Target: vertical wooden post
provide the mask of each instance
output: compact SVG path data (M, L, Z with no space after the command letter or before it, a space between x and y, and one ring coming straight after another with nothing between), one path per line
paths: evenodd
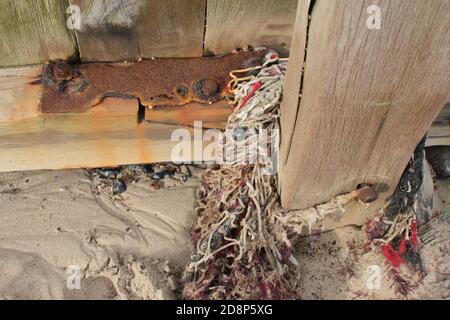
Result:
M81 28L76 31L79 44L81 61L116 61L131 60L140 58L163 57L197 57L203 55L203 39L205 19L206 0L193 0L189 1L181 0L104 0L100 1L88 0L70 0L70 4L79 6L81 13Z
M68 17L66 11L69 5L68 0L42 0L38 1L16 0L1 0L0 5L0 67L9 66L15 66L41 63L47 60L71 58L76 55L76 42L74 32L67 27L66 20Z
M449 23L450 19L450 2L446 0L427 1L417 0L374 1L346 0L316 0L313 5L308 33L305 67L300 99L298 90L302 76L300 60L305 53L305 47L302 41L292 43L290 69L285 85L282 126L281 172L280 176L282 204L288 209L304 208L330 200L335 195L350 191L363 182L371 183L387 196L393 191L414 149L442 107L450 93L450 66L448 62L450 43ZM295 33L303 36L305 25L297 21ZM374 19L381 18L378 30ZM304 19L304 14L296 19Z
M230 52L237 48L242 48L248 45L255 46L266 46L275 48L280 51L289 46L295 18L295 10L298 0L208 0L207 5L206 30L204 45L206 53L222 54Z

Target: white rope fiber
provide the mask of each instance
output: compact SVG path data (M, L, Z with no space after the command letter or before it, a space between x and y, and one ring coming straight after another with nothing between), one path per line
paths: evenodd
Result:
M294 297L289 274L288 264L296 263L284 239L277 223L275 214L280 208L277 186L276 165L278 153L278 139L272 139L279 135L279 121L283 82L286 70L287 61L279 59L275 52L269 50L264 65L254 68L230 72L232 79L229 86L234 89L234 98L231 102L234 111L229 119L221 150L236 157L228 157L219 170L209 170L204 174L202 187L198 190L198 207L196 211L200 218L192 233L197 248L186 271L187 284L184 290L184 297L192 299L233 299L290 298ZM245 74L260 69L257 75ZM235 74L244 75L240 79Z

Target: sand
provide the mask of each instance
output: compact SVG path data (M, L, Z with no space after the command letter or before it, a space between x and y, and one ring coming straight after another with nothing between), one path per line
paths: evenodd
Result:
M163 265L168 259L176 272L186 264L191 250L189 229L193 222L195 180L185 185L175 182L159 190L153 190L145 183L129 183L127 192L119 196L112 197L109 188L95 193L95 185L83 170L66 170L10 173L0 174L0 297L8 299L22 298L39 299L54 299L95 297L100 298L151 298L152 293L145 293L145 287L154 287L150 291L155 293L168 286L157 287L161 281L156 274L147 282L142 268L157 260ZM81 286L84 290L67 290L66 281L71 274L66 273L68 266L79 266L83 279ZM126 286L143 287L130 293ZM135 282L125 283L124 278L133 278Z
M429 221L419 228L420 249L425 275L418 288L406 296L397 293L388 274L389 267L385 259L378 250L366 251L367 236L361 228L353 226L348 226L318 235L304 237L295 244L297 250L296 259L300 262L299 273L299 286L298 290L302 299L450 299L450 219L442 215L442 209L446 207L450 209L450 180L442 181L437 181L436 190L433 194L433 207L431 211L433 215ZM372 274L373 266L381 271L379 287L368 285Z
M166 177L165 188L157 190L145 178L136 183L128 183L128 191L118 196L113 196L109 187L97 188L100 182L87 175L85 170L54 171L0 173L0 299L179 299L181 271L186 264L192 249L189 231L194 221L195 190L199 183L198 173L184 184ZM364 252L364 245L367 240L362 230L353 225L317 235L304 237L295 242L296 256L299 263L298 291L303 299L403 299L391 287L383 257L378 252ZM422 255L427 274L420 287L407 298L450 298L450 222L437 213L423 230ZM434 202L442 207L450 204L450 181L439 182ZM371 289L367 287L368 267L378 265L382 273L380 289ZM80 289L75 288L73 265L80 270Z

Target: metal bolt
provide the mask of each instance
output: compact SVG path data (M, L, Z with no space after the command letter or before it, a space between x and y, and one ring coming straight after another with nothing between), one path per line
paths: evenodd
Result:
M61 81L65 80L67 81L73 78L76 74L70 65L63 61L58 61L60 62L56 62L53 66L53 74L57 80Z
M194 84L193 89L195 93L200 99L204 100L213 101L217 99L220 92L220 85L217 80L205 78L197 81Z
M210 79L203 79L202 82L202 89L201 89L203 94L210 97L214 96L218 93L219 89L219 85L216 80Z
M183 97L184 97L189 93L189 89L184 85L181 84L177 86L176 89L177 94L178 94Z
M378 194L377 192L371 185L367 184L361 184L357 190L358 199L362 202L365 203L370 203L378 199Z

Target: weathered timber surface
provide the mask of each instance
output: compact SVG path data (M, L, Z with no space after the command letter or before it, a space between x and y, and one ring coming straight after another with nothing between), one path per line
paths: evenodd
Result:
M41 67L21 67L9 69L0 69L0 171L112 166L133 163L144 163L173 161L172 152L179 141L172 141L172 135L176 129L183 129L187 134L186 143L193 142L195 138L193 132L193 121L199 120L204 122L205 127L222 128L228 117L229 109L224 100L209 104L188 103L182 106L165 106L157 107L153 110L146 110L143 118L137 99L106 98L99 104L82 113L42 113L39 109L39 99L42 87L40 83ZM190 161L213 160L213 155L206 153L203 159L201 147L200 152L183 154L183 159ZM209 142L200 142L205 147Z
M70 0L71 4L79 6L81 10L81 28L76 31L79 45L81 61L114 61L135 60L139 58L164 57L197 57L203 55L203 41L206 0L117 0Z
M100 105L84 113L72 113L47 115L14 121L0 121L0 171L76 168L87 167L100 167L139 163L165 162L173 160L172 151L179 141L172 141L172 134L175 129L184 129L192 139L184 142L193 142L194 137L193 128L148 122L137 123L138 104L136 100L126 100L114 98L108 98ZM203 159L196 158L198 153L192 152L181 155L183 160L210 161L214 159L207 157Z
M0 121L5 120L10 121L33 117L39 115L39 95L42 88L38 85L34 85L33 83L40 81L41 67L18 67L14 68L0 68Z
M283 131L287 133L281 141L281 157L287 157L293 136L293 134L291 134L294 130L296 123L300 93L302 81L302 72L304 65L306 51L308 23L308 15L311 4L311 0L299 0L297 8L295 24L293 31L291 47L296 49L291 54L289 58L289 66L287 70L283 91L288 93L283 96L281 107L281 118L280 120ZM282 158L281 164L283 165L286 159Z
M442 110L433 122L432 126L428 129L427 136L426 146L432 146L445 145L450 146L450 99L443 108Z
M228 53L237 48L242 48L248 45L253 46L266 46L281 49L289 46L295 19L297 0L229 0L225 1L221 0L208 0L207 5L206 31L205 38L205 52L218 54L223 53Z
M76 43L75 36L72 30L68 29L66 23L67 16L66 11L68 7L68 0L41 0L37 1L21 0L1 0L0 5L0 67L26 65L42 63L47 60L58 59L68 59L76 56Z
M186 105L180 106L166 105L153 107L146 110L145 115L145 120L153 122L168 124L192 126L196 125L196 122L202 121L201 122L202 127L207 128L225 129L228 118L232 112L227 100L223 99L211 104L197 103L193 102Z
M282 153L281 188L282 205L286 208L304 208L330 200L333 196L350 191L363 182L371 183L382 193L383 201L393 192L414 149L441 109L450 93L450 67L448 60L450 41L448 26L450 19L450 2L445 0L429 1L412 0L378 1L381 11L381 29L368 29L366 23L368 18L367 9L373 2L352 0L332 1L317 0L313 6L309 30L305 70L300 101L297 105L294 130L288 130L282 124L282 137L291 141ZM291 47L291 55L301 55L305 47ZM285 91L283 95L300 95L296 90Z

